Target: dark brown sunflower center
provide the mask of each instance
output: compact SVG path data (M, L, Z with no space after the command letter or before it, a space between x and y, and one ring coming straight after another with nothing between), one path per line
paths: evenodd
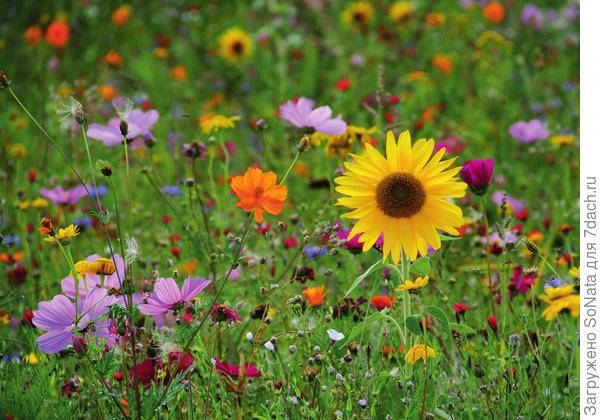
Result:
M238 55L242 55L242 54L244 50L244 45L239 41L233 42L232 49L234 53L234 54Z
M384 178L378 185L376 191L376 198L378 206L386 215L396 218L407 218L419 212L425 203L426 195L423 187L420 181L414 175L407 173L394 173Z

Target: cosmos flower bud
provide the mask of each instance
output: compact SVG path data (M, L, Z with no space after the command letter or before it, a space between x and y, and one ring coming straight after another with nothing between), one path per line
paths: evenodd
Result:
M10 84L10 82L6 74L3 70L0 70L0 87L4 88L8 88Z
M485 194L490 184L493 175L494 163L494 159L485 159L483 160L475 160L464 163L460 172L460 175L462 179L468 186L472 193L477 195L481 195Z
M127 137L128 133L128 124L126 120L121 120L119 125L120 133L121 133L123 137Z
M103 160L97 160L96 164L96 168L99 169L103 176L110 177L112 174L112 168L111 164L107 161Z
M523 239L523 241L526 247L532 254L537 255L539 252L537 245L532 241L528 239Z

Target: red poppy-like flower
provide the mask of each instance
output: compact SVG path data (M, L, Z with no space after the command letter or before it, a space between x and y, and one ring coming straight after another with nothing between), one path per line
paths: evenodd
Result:
M498 327L498 323L496 318L494 315L490 315L491 316L488 316L487 320L489 327L495 332L493 333L497 333Z
M385 308L392 308L393 302L395 301L395 297L390 298L389 296L380 295L378 296L373 296L370 301L371 305L375 308L380 311L384 309Z
M65 22L60 20L56 20L49 25L46 31L46 40L49 45L57 49L61 49L68 44L70 36L70 30L69 25Z
M350 80L346 78L342 79L341 79L335 84L334 88L339 91L347 91L351 86L352 85Z

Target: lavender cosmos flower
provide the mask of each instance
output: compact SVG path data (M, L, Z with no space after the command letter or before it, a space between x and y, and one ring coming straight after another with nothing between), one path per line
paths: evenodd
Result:
M511 208L513 212L519 212L525 208L525 205L520 201L510 196L505 193L500 191L496 191L491 197L492 201L499 206L501 206L504 199L506 199L506 204Z
M57 204L73 204L88 194L84 186L80 184L73 188L65 190L62 186L58 186L52 189L40 188L39 192L41 196ZM92 189L91 185L85 185L88 189Z
M153 140L150 130L159 118L159 114L156 110L152 110L145 112L139 109L134 109L126 115L126 119L128 127L127 139L131 140L137 137L142 136ZM110 119L107 125L91 124L88 129L87 134L89 137L103 142L104 146L112 147L123 143L123 136L120 130L120 119L116 117Z
M290 100L280 106L279 111L281 118L300 128L310 128L321 133L331 135L340 135L344 133L347 127L346 123L342 120L340 114L336 118L332 118L332 109L328 106L324 106L313 109L315 104L314 100L302 97L296 101Z
M77 312L75 303L63 295L57 295L52 300L40 302L38 309L34 313L33 324L39 328L48 331L36 339L41 350L48 354L57 353L69 345L75 337L75 329L79 333L88 333L103 338L110 338L109 320L103 316L108 312L108 306L116 303L116 298L109 295L107 290L102 288L94 288L84 299L80 299L77 305Z
M542 29L543 25L543 13L535 4L527 3L523 8L521 12L520 19L523 24L529 26L534 29L538 30Z
M489 158L482 160L475 160L464 163L460 172L460 175L462 179L473 193L477 195L484 195L490 184L492 178L494 166L494 160Z
M173 310L182 309L185 304L190 302L194 298L211 283L209 279L199 278L194 279L186 278L181 291L173 278L160 278L155 284L153 293L148 298L146 304L140 304L139 309L143 314L155 316L159 316Z
M519 141L527 144L536 142L546 138L550 135L545 123L538 119L534 119L527 122L525 121L519 121L511 125L509 129L509 132L512 137Z

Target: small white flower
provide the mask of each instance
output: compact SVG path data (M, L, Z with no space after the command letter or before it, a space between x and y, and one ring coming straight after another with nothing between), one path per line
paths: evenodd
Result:
M246 337L248 341L253 341L253 336L252 332L247 332Z
M328 328L327 333L330 339L331 340L335 342L342 340L345 338L345 335L342 333L334 329L329 329Z
M264 345L264 347L268 349L269 351L274 352L275 350L273 343L271 341L267 341Z

